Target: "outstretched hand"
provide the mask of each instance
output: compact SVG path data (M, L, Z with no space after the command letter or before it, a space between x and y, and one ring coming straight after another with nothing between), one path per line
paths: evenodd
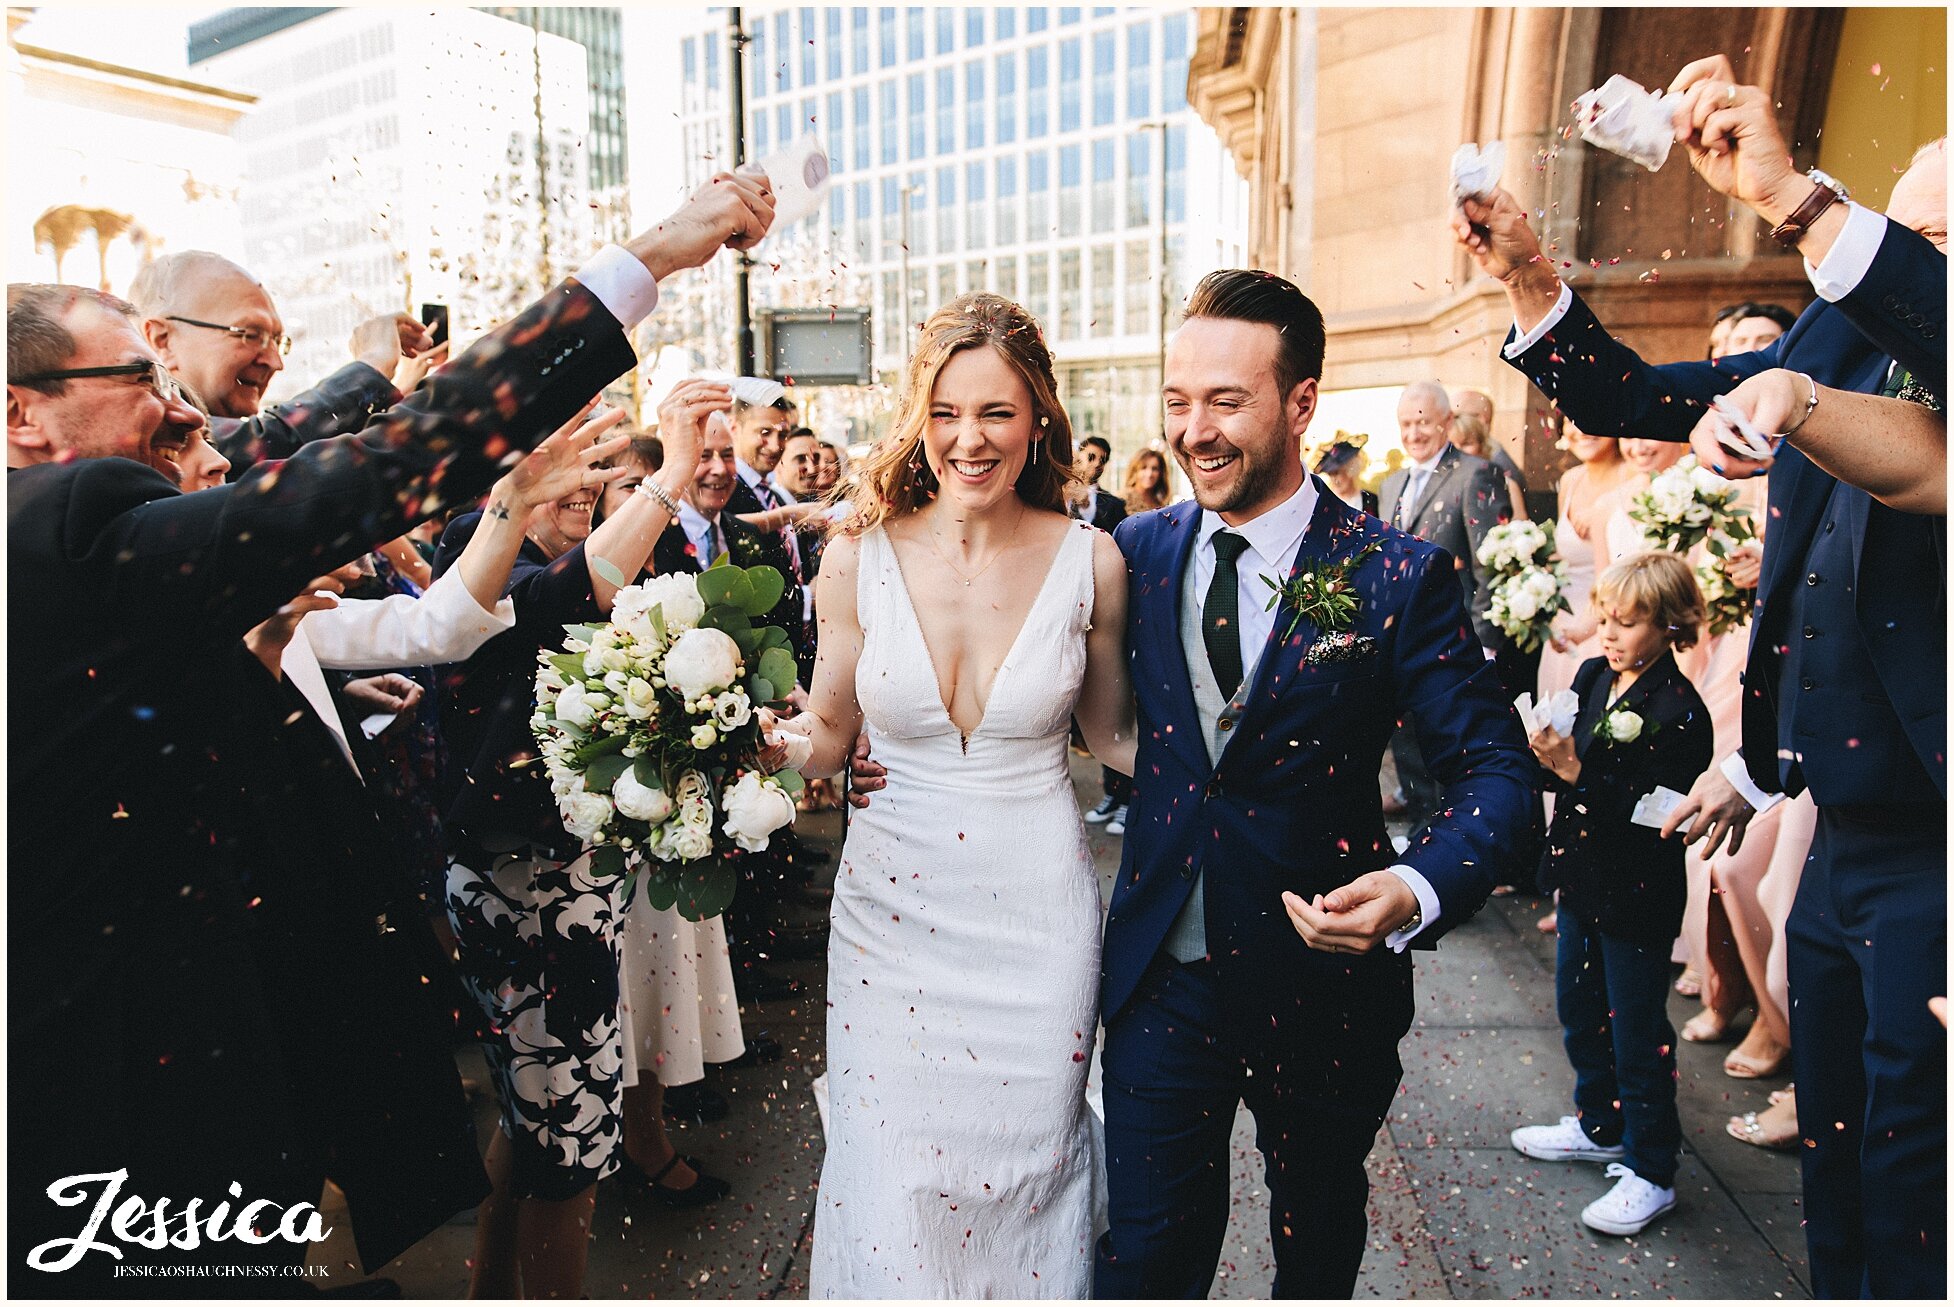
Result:
M765 177L720 173L713 176L663 222L632 239L625 247L645 264L654 277L661 279L673 272L706 264L721 247L744 251L765 238L773 220L774 206L771 187Z
M1360 954L1369 952L1406 923L1420 910L1414 890L1398 875L1387 870L1366 873L1349 884L1308 901L1288 890L1281 897L1293 926L1309 947L1323 952Z
M1684 800L1671 811L1659 833L1666 839L1681 832L1686 845L1706 840L1701 856L1705 861L1712 857L1727 837L1729 850L1733 855L1739 850L1754 810L1719 768L1713 767L1699 777Z
M584 420L591 409L587 407L521 459L503 478L499 489L507 493L510 510L523 520L537 506L555 502L581 489L597 488L628 475L632 469L623 466L607 468L597 465L623 451L629 442L629 435L606 436L628 415L624 409L611 409L594 419Z

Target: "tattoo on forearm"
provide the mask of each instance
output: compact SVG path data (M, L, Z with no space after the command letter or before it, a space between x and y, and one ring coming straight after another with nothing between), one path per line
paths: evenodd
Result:
M507 506L500 501L492 501L486 511L488 515L503 521L509 520L511 515Z

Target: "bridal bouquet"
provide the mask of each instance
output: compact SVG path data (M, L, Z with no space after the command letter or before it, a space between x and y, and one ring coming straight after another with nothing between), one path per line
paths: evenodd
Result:
M1705 548L1710 557L1707 562L1694 570L1706 602L1707 625L1710 635L1721 635L1743 626L1751 618L1757 594L1755 586L1741 587L1732 581L1728 573L1729 555L1732 549L1756 538L1746 510L1736 510L1731 517L1720 523L1706 539Z
M1749 511L1737 505L1737 486L1698 465L1693 456L1687 456L1654 478L1646 488L1634 496L1627 511L1630 518L1640 525L1647 549L1685 553L1717 532L1732 536L1740 525L1745 540L1753 536L1748 523Z
M608 624L568 626L564 653L540 652L532 726L566 830L590 847L594 876L626 875L625 902L641 883L651 905L699 922L725 911L735 893L735 851L764 851L772 832L792 822L803 779L791 769L763 775L758 706L785 696L797 673L785 631L751 624L777 604L785 586L779 571L764 567L744 569L722 560L704 573L660 576L619 588Z
M1565 596L1566 575L1554 555L1553 525L1521 520L1491 527L1476 553L1492 577L1487 617L1526 652L1537 648L1550 637L1552 617L1571 608Z

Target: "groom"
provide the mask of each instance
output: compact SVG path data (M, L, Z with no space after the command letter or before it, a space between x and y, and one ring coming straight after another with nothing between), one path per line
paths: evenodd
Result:
M1106 925L1102 1003L1104 1096L1111 1228L1099 1242L1094 1295L1105 1298L1206 1297L1228 1221L1229 1141L1238 1103L1248 1102L1266 1162L1278 1297L1350 1297L1366 1242L1367 1154L1402 1076L1398 1048L1413 1012L1409 941L1425 946L1475 912L1532 834L1535 769L1525 741L1464 608L1452 556L1346 506L1303 471L1299 449L1316 404L1325 337L1320 311L1290 282L1259 271L1223 270L1201 280L1166 358L1167 436L1195 499L1127 520L1116 534L1130 567L1129 646L1139 717L1139 748L1123 858ZM1396 721L1408 713L1443 797L1416 844L1395 856L1381 814L1375 775ZM1286 580L1282 604L1266 612L1274 582Z

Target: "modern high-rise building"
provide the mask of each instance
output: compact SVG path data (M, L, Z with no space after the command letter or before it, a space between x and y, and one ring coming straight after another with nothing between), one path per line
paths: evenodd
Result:
M191 29L192 66L260 98L235 131L245 159L241 203L245 262L274 293L296 347L273 393L286 396L344 363L351 328L371 313L414 309L422 302L448 303L457 337L467 338L509 315L589 255L599 240L590 174L590 101L586 50L580 43L473 9L346 8L313 13L297 23L225 13Z
M1106 436L1115 446L1115 469L1161 431L1158 358L1162 324L1201 273L1240 261L1246 191L1209 128L1187 108L1185 89L1194 26L1191 11L1103 7L828 7L746 7L746 158L759 159L812 130L827 146L834 178L822 211L759 250L750 285L754 307L857 306L872 310L880 393L819 392L813 404L852 439L870 439L885 421L917 325L933 308L968 290L988 289L1021 302L1044 324L1077 434ZM689 185L728 165L730 43L724 9L680 35L680 148ZM733 365L731 269L717 264L677 280L660 311L662 324L710 365Z
M590 106L590 126L585 149L601 235L617 239L631 235L628 201L628 143L621 11L615 8L550 5L525 7L505 6L483 7L483 11L575 42L585 48Z

